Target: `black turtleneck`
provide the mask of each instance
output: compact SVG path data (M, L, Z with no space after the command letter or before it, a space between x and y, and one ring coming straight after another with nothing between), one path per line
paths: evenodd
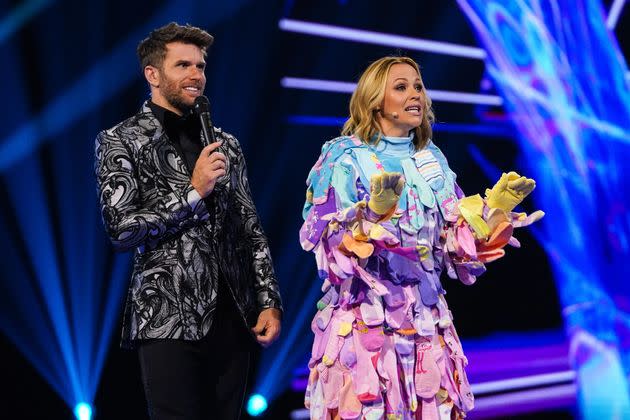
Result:
M191 175L203 146L201 142L201 125L199 119L192 110L180 116L173 112L150 101L149 102L149 107L164 129L169 139L183 158Z

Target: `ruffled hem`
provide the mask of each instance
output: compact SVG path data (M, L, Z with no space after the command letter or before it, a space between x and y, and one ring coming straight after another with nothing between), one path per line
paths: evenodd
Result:
M313 320L312 327L315 336L312 355L309 363L310 373L304 404L310 409L311 419L323 420L336 418L347 419L421 419L425 420L460 419L474 407L474 399L464 370L467 361L452 323L442 329L438 311L435 307L427 314L434 326L434 335L419 335L413 323L420 324L420 320L407 321L397 329L387 328L387 323L378 325L368 325L369 321L363 319L360 305L348 310L330 305L322 307Z

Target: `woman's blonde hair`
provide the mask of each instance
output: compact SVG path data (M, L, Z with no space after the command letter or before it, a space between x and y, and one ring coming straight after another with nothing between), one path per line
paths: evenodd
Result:
M388 75L391 68L394 64L407 64L413 67L422 81L418 64L413 59L406 57L386 56L374 62L364 71L359 80L356 88L352 95L349 108L350 116L343 126L342 135L355 135L368 144L376 134L375 142L379 141L382 135L382 128L376 118L376 114L382 107ZM413 129L415 135L413 140L417 150L422 149L432 137L432 125L435 119L430 100L422 83L422 95L424 96L422 118L421 124Z

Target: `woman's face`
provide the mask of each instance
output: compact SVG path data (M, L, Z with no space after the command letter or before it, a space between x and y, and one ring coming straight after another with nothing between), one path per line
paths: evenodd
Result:
M425 100L424 95L424 89L420 78L414 67L408 64L402 63L398 63L391 66L386 82L384 98L382 106L376 117L382 128L384 135L403 137L409 135L409 131L421 125Z

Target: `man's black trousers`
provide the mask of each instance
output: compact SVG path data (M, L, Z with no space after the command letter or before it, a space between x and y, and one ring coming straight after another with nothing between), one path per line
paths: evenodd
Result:
M200 341L170 340L144 340L137 344L144 388L151 420L198 420L217 419L232 420L239 419L244 397L251 354L254 348L254 342L238 313L229 291L224 286L219 288L218 303L210 332Z

